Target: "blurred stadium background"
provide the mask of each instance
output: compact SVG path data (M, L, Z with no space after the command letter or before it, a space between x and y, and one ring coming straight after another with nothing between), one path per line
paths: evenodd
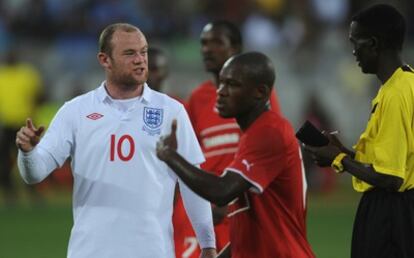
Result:
M169 56L170 76L167 81L165 91L185 99L193 88L210 76L204 71L200 55L198 38L202 28L208 22L215 19L226 19L238 24L244 36L245 50L256 50L268 54L275 64L277 73L276 87L283 112L297 130L305 119L310 119L323 129L339 129L342 140L350 147L355 141L364 128L370 112L370 101L376 93L378 83L375 77L361 74L351 53L351 47L348 41L348 27L351 14L367 5L380 2L392 4L399 8L407 19L408 29L404 55L407 62L414 65L414 4L412 0L384 1L342 0L113 0L0 0L0 137L2 145L7 137L13 137L5 129L24 123L16 120L19 114L28 108L36 123L46 123L61 104L75 95L95 88L104 77L96 59L98 33L110 22L128 22L138 26L145 33L150 44L165 49ZM14 167L12 174L15 192L12 197L0 190L0 258L33 258L65 257L67 243L72 222L70 179L57 177L50 179L45 183L29 188L25 186ZM310 189L308 213L308 235L318 258L348 258L353 219L359 195L351 190L350 176L336 176L329 170L321 170L306 162L308 181ZM16 78L23 78L28 86L25 97L11 87L3 86L13 84ZM23 69L19 69L7 63L12 53ZM15 150L2 148L2 153Z

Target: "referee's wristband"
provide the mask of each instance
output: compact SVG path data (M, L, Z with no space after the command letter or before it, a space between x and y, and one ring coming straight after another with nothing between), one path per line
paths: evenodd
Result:
M347 154L342 152L338 154L333 161L332 160L331 166L335 171L337 173L342 173L344 171L344 167L342 163L343 159L347 156Z

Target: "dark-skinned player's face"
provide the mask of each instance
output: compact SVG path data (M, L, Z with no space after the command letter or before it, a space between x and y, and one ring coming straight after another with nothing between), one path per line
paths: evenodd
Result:
M214 28L209 24L204 27L200 37L201 48L201 52L205 68L209 72L213 73L218 74L226 60L235 54L237 50L231 45L231 42L225 30L221 28Z
M349 39L353 46L353 54L356 58L356 60L361 69L363 73L368 73L373 74L377 73L378 45L376 41L375 38L367 36L366 34L358 23L359 22L352 22L350 26Z
M168 74L168 62L166 57L162 55L158 54L154 54L156 55L150 56L148 58L148 68L149 72L148 79L147 84L148 82L149 87L157 91L161 91L162 84L165 79L167 78Z
M247 113L255 106L257 102L255 98L255 86L251 84L243 78L243 69L240 65L229 63L231 64L226 63L220 73L219 80L219 85L217 90L217 94L216 107L218 111L220 116L226 118L238 117L242 116Z

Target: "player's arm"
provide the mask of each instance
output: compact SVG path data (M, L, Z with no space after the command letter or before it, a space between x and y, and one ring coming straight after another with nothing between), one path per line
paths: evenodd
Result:
M17 162L18 164L19 171L24 181L28 184L32 184L37 183L41 181L48 176L53 169L57 167L57 164L51 156L35 147L40 142L40 137L44 130L44 127L36 128L33 124L30 118L26 120L26 125L19 130L16 135L16 144L19 150Z
M355 160L349 156L346 156L342 162L345 171L347 171L351 174L359 179L377 187L386 189L392 191L396 191L400 188L403 183L403 179L399 177L395 176L388 175L375 170L371 165L364 164L359 162Z
M210 253L209 249L215 249L216 243L212 218L211 206L209 202L202 198L191 190L180 180L179 182L180 193L184 204L185 210L191 222L191 224L197 237L198 242L202 251L204 248L206 254Z
M162 160L167 163L167 164L189 188L207 200L220 206L223 206L233 200L243 192L250 188L252 185L240 175L236 173L228 173L223 177L219 177L198 168L188 162L173 149L168 147L161 149L163 147L157 147L158 157Z
M172 125L172 131L170 135L161 138L157 145L157 154L158 158L164 161L180 178L187 186L202 197L220 206L223 206L236 198L243 192L249 189L252 185L240 175L236 173L226 173L224 177L219 177L204 171L199 168L194 166L188 162L180 155L176 151L177 146L176 131L177 125L175 119Z
M372 166L368 164L364 164L355 160L353 156L348 155L343 158L342 163L344 170L351 174L357 178L376 187L383 188L392 191L398 191L403 182L403 179L395 176L387 175L383 173L376 171ZM311 153L313 158L319 166L330 166L334 160L342 151L336 146L331 143L323 147L317 147L305 146L305 150Z

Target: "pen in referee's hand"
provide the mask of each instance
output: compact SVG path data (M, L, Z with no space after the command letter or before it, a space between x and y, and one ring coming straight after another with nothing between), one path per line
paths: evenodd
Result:
M331 135L335 135L340 133L340 131L339 130L335 130L335 131L328 132L327 134ZM326 131L325 130L320 133L325 134L326 134Z

